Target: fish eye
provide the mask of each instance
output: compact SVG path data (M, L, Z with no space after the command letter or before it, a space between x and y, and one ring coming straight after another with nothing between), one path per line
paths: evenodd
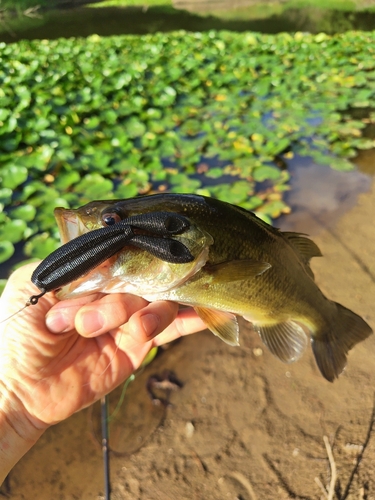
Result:
M111 226L121 221L122 220L119 214L115 212L107 212L109 213L102 214L101 221L102 222L104 226Z

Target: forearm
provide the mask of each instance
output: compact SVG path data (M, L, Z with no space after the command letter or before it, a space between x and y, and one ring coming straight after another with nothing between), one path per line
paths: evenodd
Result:
M30 421L22 410L22 406L16 400L9 396L6 390L1 387L0 398L0 485L2 483L10 471L14 466L22 457L36 442L43 433L43 430L36 428Z

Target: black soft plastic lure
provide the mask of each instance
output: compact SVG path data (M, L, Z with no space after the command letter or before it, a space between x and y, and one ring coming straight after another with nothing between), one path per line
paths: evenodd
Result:
M179 214L167 212L153 212L145 214L133 216L107 227L93 230L78 237L63 245L44 259L34 271L31 278L32 283L38 287L41 293L37 295L32 295L28 300L25 307L37 304L39 299L48 292L56 290L83 276L119 251L125 246L132 245L144 250L164 261L179 264L191 262L194 258L186 246L171 237L189 230L190 224L187 218Z

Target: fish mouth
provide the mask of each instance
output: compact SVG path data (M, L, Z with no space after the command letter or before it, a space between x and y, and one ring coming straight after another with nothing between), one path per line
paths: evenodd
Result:
M56 208L54 211L54 215L57 223L60 235L61 243L64 244L81 235L89 231L82 222L75 210L71 210L63 208Z

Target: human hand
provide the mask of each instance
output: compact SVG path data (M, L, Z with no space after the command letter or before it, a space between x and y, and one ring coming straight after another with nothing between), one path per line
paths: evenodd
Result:
M86 297L58 302L53 293L48 293L39 300L37 305L28 307L17 315L0 325L0 385L2 397L1 411L17 416L13 421L17 433L26 436L41 433L50 425L65 419L77 411L91 404L123 382L141 363L151 348L205 328L203 323L191 309L178 312L178 304L165 301L150 303L141 298L129 294L91 295ZM30 296L39 292L31 282L30 277L37 264L28 264L12 274L1 298L0 321L22 307Z

